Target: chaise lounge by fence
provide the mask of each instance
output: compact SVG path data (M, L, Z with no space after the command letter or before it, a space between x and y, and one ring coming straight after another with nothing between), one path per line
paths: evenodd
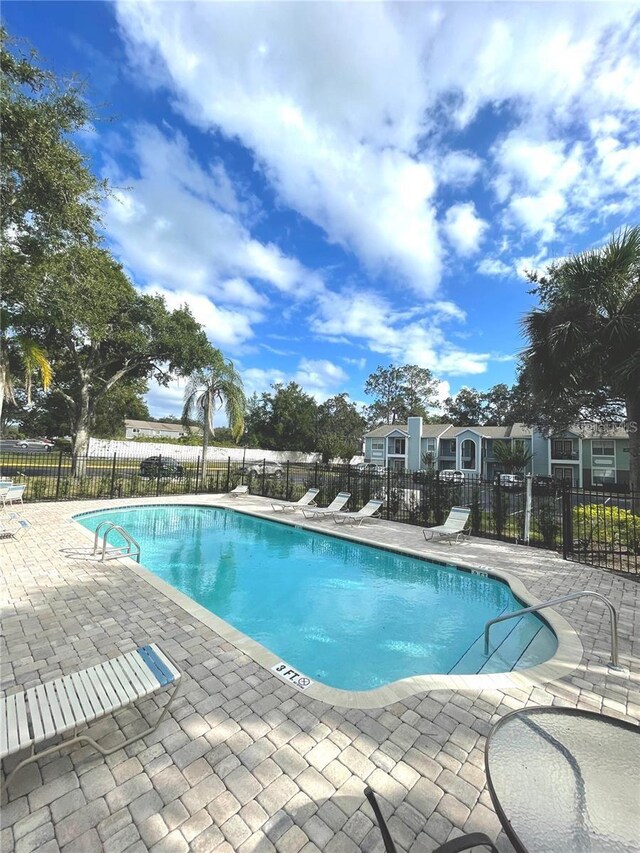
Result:
M26 749L30 749L30 755L18 763L6 777L2 789L6 788L19 770L29 764L74 743L85 742L106 757L155 731L167 715L181 685L181 673L157 645L151 644L86 669L7 696L0 699L0 760ZM141 732L106 750L88 734L78 734L79 727L118 711L172 685L173 690L157 721ZM39 752L35 749L37 745L52 738L67 735L60 742Z

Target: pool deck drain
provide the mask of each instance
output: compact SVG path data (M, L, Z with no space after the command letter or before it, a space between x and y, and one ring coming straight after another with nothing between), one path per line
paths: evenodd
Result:
M382 843L362 794L365 782L381 794L399 850L425 853L462 831L482 830L497 839L500 850L511 851L491 806L483 770L484 739L492 723L509 710L534 703L578 707L640 721L640 583L567 561L547 552L477 539L457 545L425 546L419 529L384 521L361 527L352 538L384 547L414 549L444 562L508 571L540 600L587 588L608 596L619 611L620 659L629 674L609 672L609 616L600 603L585 599L565 603L557 611L580 636L585 653L575 669L568 668L542 687L525 678L518 686L426 690L371 710L329 705L289 685L117 559L105 564L61 553L64 547L87 547L83 528L65 520L75 513L117 506L159 504L157 499L25 505L23 513L34 529L20 541L0 544L7 600L3 615L2 688L8 692L85 667L151 640L164 646L185 672L186 692L156 735L104 759L87 748L74 748L30 767L17 776L3 807L0 849L10 851L179 851L280 851L284 853L382 851ZM121 742L143 722L138 710L126 710L91 727L104 744ZM251 497L240 501L200 496L169 498L162 503L222 504L271 517L269 501ZM326 519L303 526L333 532ZM154 698L139 709L151 716L156 707Z

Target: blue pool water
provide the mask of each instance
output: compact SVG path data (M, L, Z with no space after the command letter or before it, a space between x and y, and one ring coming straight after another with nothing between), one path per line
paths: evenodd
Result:
M141 561L146 568L310 677L332 686L352 690L366 690L417 674L495 672L533 666L555 653L557 638L542 620L531 614L493 627L491 655L486 659L482 646L483 626L488 619L523 607L507 586L497 580L273 522L222 509L187 506L152 506L104 511L75 517L81 524L92 531L105 518L125 527L141 544Z

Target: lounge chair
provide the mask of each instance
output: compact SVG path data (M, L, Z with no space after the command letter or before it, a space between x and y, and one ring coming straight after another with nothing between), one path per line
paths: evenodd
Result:
M315 506L314 499L319 493L319 488L310 488L298 501L292 502L294 501L272 503L272 509L275 511L280 510L284 512L288 510L294 511L303 507L304 506Z
M26 484L13 484L9 486L6 496L4 496L3 501L5 505L12 505L15 503L23 504L23 495L26 488Z
M436 536L448 539L450 543L452 537L455 537L456 543L465 532L465 526L469 520L470 510L468 507L457 507L452 507L444 524L423 530L424 539L429 541Z
M384 502L383 500L371 500L357 512L338 512L333 514L333 518L336 523L359 525L360 526L365 519L379 517L380 510Z
M0 699L0 759L28 748L32 753L19 763L6 778L3 789L8 786L14 774L24 766L74 743L86 742L105 756L120 750L153 732L165 718L180 688L181 673L154 643L97 665L7 696ZM113 713L149 696L170 685L174 688L157 721L142 731L107 749L101 746L88 734L77 734L78 727ZM46 740L65 734L70 736L36 754L35 747Z
M474 832L450 840L434 849L432 853L459 853L478 846L485 846L493 853L500 853L488 836L480 832ZM363 791L372 808L382 836L386 853L398 853L373 791L367 786Z
M3 513L0 517L0 540L16 539L32 526L28 521L19 517L16 513L11 512L9 513Z
M331 515L340 510L345 506L351 497L351 493L340 492L328 506L323 508L317 507L303 507L302 511L306 519L318 516L322 517L327 515Z
M232 490L228 494L229 497L235 497L244 496L248 495L248 485L238 485Z

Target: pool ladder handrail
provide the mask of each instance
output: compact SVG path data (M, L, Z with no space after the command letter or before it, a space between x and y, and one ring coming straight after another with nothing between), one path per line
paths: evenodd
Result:
M615 669L621 669L618 663L618 643L617 612L608 598L598 592L586 590L572 593L503 615L494 618L486 622L484 629L484 653L486 657L489 652L489 628L494 624L529 613L535 612L564 602L586 596L595 597L605 603L609 610L611 630L611 659L609 666Z
M101 561L125 556L134 558L140 564L141 549L138 541L122 527L108 520L102 520L95 529L94 540L93 555L95 556L98 550L98 542L101 529L105 527L101 552ZM113 547L110 552L107 552L108 542L108 535L114 530L124 538L127 545L122 547Z

